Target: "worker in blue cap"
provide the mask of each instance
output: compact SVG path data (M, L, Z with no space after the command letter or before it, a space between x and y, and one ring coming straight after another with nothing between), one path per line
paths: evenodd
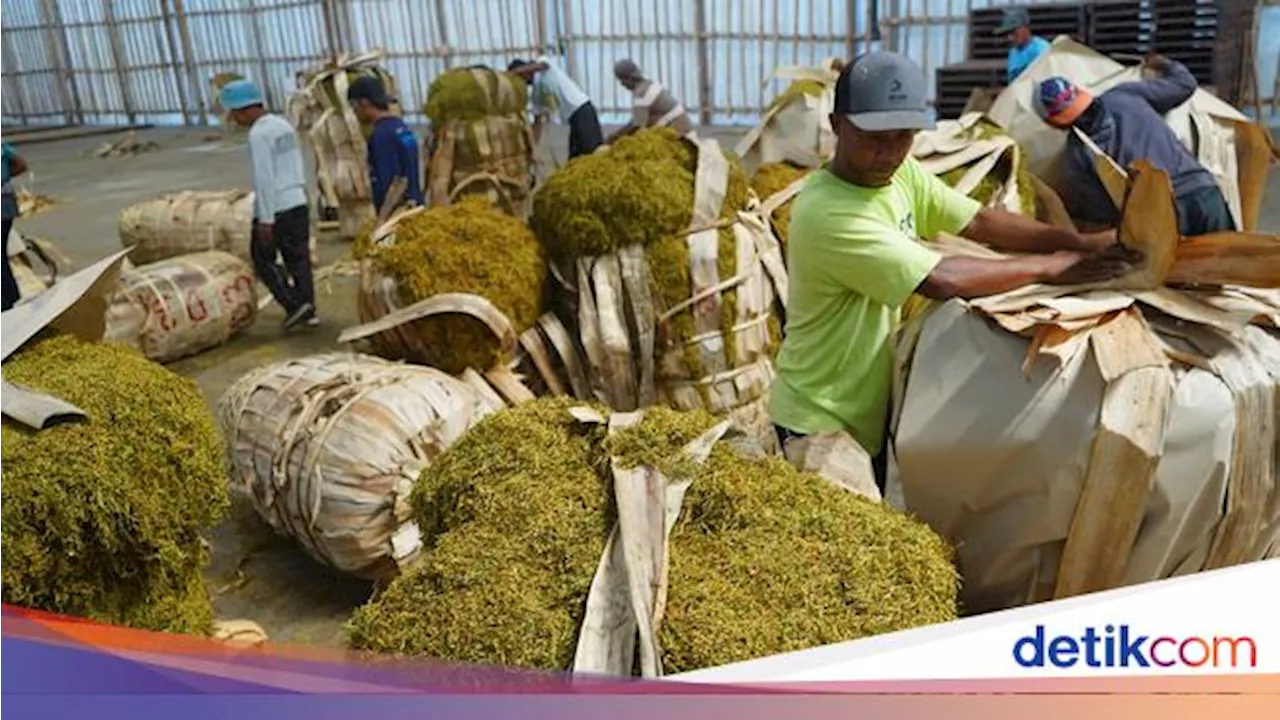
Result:
M284 329L289 330L303 324L313 326L318 324L309 247L310 223L303 158L296 132L287 120L265 110L263 94L252 81L236 80L224 85L220 94L221 105L238 125L249 129L248 140L253 172L254 210L251 255L256 272L285 312Z
M1005 12L1001 23L992 34L1007 36L1011 45L1008 56L1007 79L1011 83L1042 54L1050 49L1051 44L1043 38L1033 35L1030 26L1030 16L1025 8L1008 8Z

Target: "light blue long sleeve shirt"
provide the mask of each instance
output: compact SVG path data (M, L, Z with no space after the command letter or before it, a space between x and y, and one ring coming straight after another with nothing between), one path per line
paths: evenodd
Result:
M254 201L254 220L266 224L273 223L277 214L307 204L305 171L301 150L295 130L286 120L275 114L263 114L250 128L248 140L253 171Z
M1043 38L1035 36L1022 47L1014 47L1009 50L1007 67L1008 81L1011 83L1041 55L1051 48L1051 44Z

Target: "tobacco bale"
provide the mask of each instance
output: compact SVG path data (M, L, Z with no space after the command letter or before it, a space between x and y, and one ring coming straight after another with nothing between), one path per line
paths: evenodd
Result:
M1019 148L1018 159L1013 168L1009 168L1008 156L995 166L967 195L985 205L990 203L1004 184L1003 178L1013 177L1016 183L1021 213L1030 217L1036 217L1036 199L1035 188L1026 159L1026 151ZM970 131L972 139L977 140L1008 136L1004 130L989 120L982 119ZM973 163L945 172L938 177L952 187L961 180Z
M552 257L565 260L604 254L634 244L650 246L685 230L692 217L697 148L670 128L648 128L622 139L606 150L576 158L551 175L535 195L531 226ZM730 158L729 184L722 217L729 217L746 204L747 180L737 160Z
M605 254L633 244L643 245L662 308L672 307L687 300L693 293L687 235L682 234L689 226L693 212L697 148L669 128L650 128L628 136L607 150L576 158L551 176L535 196L531 226L551 257L572 262L581 257ZM730 220L745 206L749 186L739 160L728 153L729 177L720 219ZM726 227L719 230L718 273L722 280L737 274L736 246L732 230ZM679 345L696 335L693 313L684 311L673 317L664 331L665 341ZM735 298L733 291L722 294L722 324L726 339L736 321ZM685 353L689 369L696 376L701 374L701 360L696 347L687 347ZM733 344L725 342L726 354Z
M687 671L956 619L958 583L950 546L925 524L885 506L838 488L817 475L800 472L781 458L745 459L723 444L716 446L705 469L692 484L671 537L671 585L660 639L666 672Z
M528 96L527 85L523 79L511 73L475 68L460 68L447 71L436 78L429 87L424 111L434 127L440 127L446 122L455 120L470 121L493 115L519 114L525 112ZM505 80L512 92L499 92Z
M356 648L430 656L458 661L550 669L570 666L586 596L612 520L611 498L595 448L605 432L601 426L580 426L565 412L572 402L564 399L542 399L494 414L478 424L423 472L411 496L427 552L422 563L391 583L374 601L358 610L349 625L351 644Z
M517 333L533 325L543 311L546 265L539 243L524 223L495 209L480 197L468 197L453 205L433 208L400 221L395 229L394 243L382 248L371 244L366 234L358 240L356 255L371 260L378 272L395 280L401 301L406 305L443 293L470 293L486 298L509 318ZM402 348L411 360L457 374L468 368L487 370L500 360L498 340L487 326L470 316L446 313L413 322L412 328L417 341L412 348Z
M391 577L418 552L405 525L412 519L406 497L422 468L488 411L464 383L435 369L349 353L328 353L265 366L240 378L222 397L218 408L234 481L246 491L255 509L276 531L294 538L312 558L344 572L372 579Z
M758 170L752 180L752 185L758 197L763 201L788 187L810 171L785 162L763 164ZM773 227L785 253L789 237L789 221L794 197L778 207L771 215Z
M820 81L811 79L802 79L794 81L781 93L772 100L767 110L771 111L775 108L787 105L796 100L805 96L817 96L822 94L829 86Z
M87 344L65 335L38 339L4 364L5 379L55 395L86 410L90 420L35 432L6 419L3 423L3 599L8 603L152 630L201 633L210 630L214 614L200 575L208 556L199 533L216 522L229 507L220 439L203 397L193 382L183 379L122 346Z
M555 669L571 668L587 593L616 514L611 495L610 452L625 465L654 464L668 472L691 471L695 465L671 457L715 422L708 414L650 408L641 425L606 438L604 426L580 426L566 416L567 400L543 399L492 415L436 460L415 486L414 505L431 548L423 565L393 582L384 593L359 611L350 626L352 644L360 648L430 656L459 661ZM816 476L800 474L780 460L747 460L722 442L694 477L673 536L667 613L660 635L666 669L675 672L955 618L956 579L947 545L924 524L835 488Z
M130 345L155 362L170 362L223 344L253 324L257 310L253 270L247 262L223 251L206 251L167 259L122 271L117 288L107 309L105 338Z

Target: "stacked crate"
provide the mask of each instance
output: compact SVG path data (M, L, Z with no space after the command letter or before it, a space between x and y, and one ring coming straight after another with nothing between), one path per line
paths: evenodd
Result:
M1154 51L1184 63L1201 85L1212 85L1214 81L1214 69L1215 45L1217 38L1218 12L1213 0L1153 0L1151 4L1155 27Z
M1085 5L1061 3L1022 6L1028 13L1032 29L1035 35L1051 40L1059 35L1068 35L1079 41L1085 41L1087 37L1087 14ZM993 35L1003 19L1005 6L970 10L968 23L969 41L969 60L1006 59L1009 51L1009 43L1006 35Z
M978 88L984 89L1005 87L1007 77L1007 62L1003 59L986 59L969 61L937 68L935 76L935 107L938 119L950 119L959 117L973 89Z
M1088 25L1087 44L1100 53L1123 60L1143 57L1154 49L1156 24L1149 0L1104 0L1087 5Z
M1201 85L1213 85L1218 18L1215 0L1097 0L1093 2L1026 5L1033 33L1048 40L1065 34L1083 42L1099 52L1129 64L1155 52L1185 63ZM968 58L966 62L937 68L935 105L939 119L957 118L973 89L1003 88L1006 83L1005 59L1008 53L1007 37L992 34L1002 20L1005 6L970 10L968 26Z

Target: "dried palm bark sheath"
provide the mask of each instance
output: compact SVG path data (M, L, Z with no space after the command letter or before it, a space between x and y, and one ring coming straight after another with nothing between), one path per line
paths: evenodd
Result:
M219 401L219 415L231 462L233 483L244 490L261 516L276 530L293 538L315 559L343 572L374 579L393 576L421 550L421 538L408 503L408 495L422 468L491 410L466 383L431 368L393 363L369 356L332 352L259 368L238 380Z
M1074 287L1033 286L965 303L955 301L908 323L899 341L895 374L892 479L887 493L958 544L966 605L978 612L1258 560L1274 552L1280 533L1280 441L1280 344L1275 323L1280 317L1280 293L1267 261L1278 239L1253 233L1227 233L1179 242L1171 187L1163 173L1139 162L1128 175L1120 240L1145 254L1136 271L1113 282ZM936 245L944 252L991 257L1000 253L945 236ZM1175 279L1225 284L1176 289L1165 285Z

